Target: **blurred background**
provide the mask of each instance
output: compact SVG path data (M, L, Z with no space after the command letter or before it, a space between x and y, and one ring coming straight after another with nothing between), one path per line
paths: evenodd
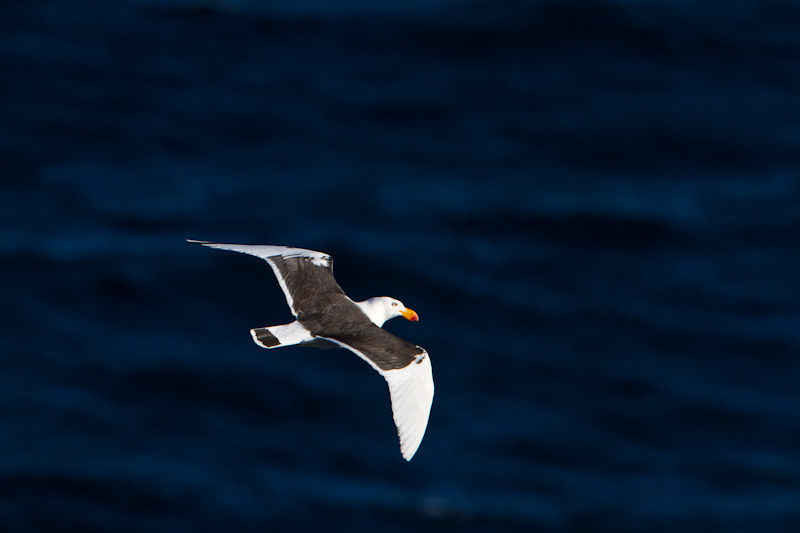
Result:
M798 531L800 526L800 113L800 8L789 0L687 1L653 0L347 1L5 0L0 8L0 521L3 531L601 531ZM386 328L430 351L437 388L426 438L410 464L400 456L385 383L367 364L344 350L262 350L252 343L248 328L286 323L292 318L268 265L256 258L186 244L185 239L298 246L333 254L339 283L355 299L391 294L420 313L421 322L391 321Z

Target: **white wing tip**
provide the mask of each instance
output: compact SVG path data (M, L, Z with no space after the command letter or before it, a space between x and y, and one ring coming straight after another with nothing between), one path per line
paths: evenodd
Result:
M281 256L285 258L302 257L308 258L314 265L324 267L331 267L331 256L325 253L307 249L273 245L258 245L236 244L222 243L189 239L185 239L189 243L198 244L210 247L253 255L265 259L275 256Z
M406 461L410 461L417 451L425 435L434 394L434 388L430 358L424 351L424 357L417 362L413 362L405 368L382 372L389 385L392 404L393 417L398 430L398 434L402 456Z
M409 463L413 457L418 449L421 443L421 439L413 448L411 446L403 447L403 443L401 440L401 453L403 458Z

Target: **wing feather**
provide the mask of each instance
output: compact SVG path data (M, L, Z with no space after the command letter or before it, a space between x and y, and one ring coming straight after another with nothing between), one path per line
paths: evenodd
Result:
M208 247L248 254L264 259L270 265L285 296L287 303L296 318L302 312L306 301L313 296L326 293L345 294L333 277L333 259L328 255L321 252L299 248L265 245L226 244L203 241L188 240L188 242L200 244Z
M383 370L373 361L376 357L354 346L332 337L327 339L351 351L363 359L385 378L389 388L394 422L397 428L402 456L408 461L414 456L425 434L434 395L434 385L430 357L424 349L417 347L419 351L405 367Z

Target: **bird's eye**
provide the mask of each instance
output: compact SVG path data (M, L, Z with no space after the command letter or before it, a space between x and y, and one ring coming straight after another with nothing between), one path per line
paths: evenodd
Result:
M397 302L392 302L392 305L396 307L398 304Z

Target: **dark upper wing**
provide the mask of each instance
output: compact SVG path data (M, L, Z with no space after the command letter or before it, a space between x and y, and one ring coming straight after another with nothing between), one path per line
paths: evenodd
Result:
M380 371L385 371L404 368L419 358L425 350L388 332L370 322L369 324L357 330L335 332L324 336L349 349L364 358Z
M266 260L271 266L286 297L287 303L295 316L302 312L312 296L330 293L345 294L333 277L333 259L328 255L320 252L298 248L291 248L282 246L225 244L200 241L188 241L210 247L253 255Z
M397 427L402 456L409 461L416 452L425 434L434 395L434 386L430 358L425 350L401 339L372 324L360 330L340 333L332 335L328 339L353 352L373 366L386 380L389 388L394 422Z

